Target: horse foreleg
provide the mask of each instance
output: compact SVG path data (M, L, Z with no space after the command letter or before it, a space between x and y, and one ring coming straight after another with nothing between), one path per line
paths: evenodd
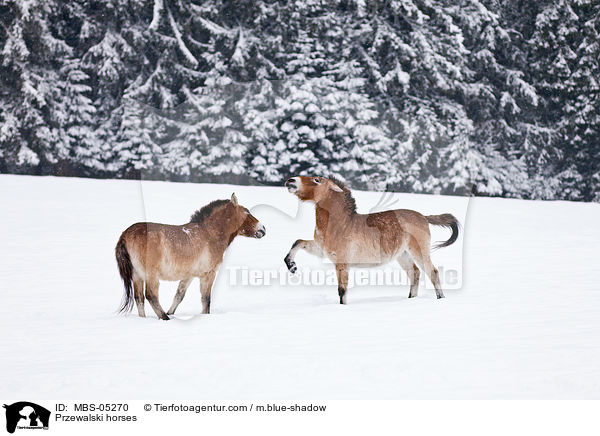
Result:
M159 302L158 293L159 285L159 281L155 279L156 280L146 280L146 286L145 295L150 304L157 315L159 319L165 320L169 320L169 318L162 308Z
M406 272L408 276L410 283L410 287L409 298L413 298L417 296L420 276L420 271L416 264L412 260L409 254L405 252L398 257L397 260L400 265Z
M187 289L189 285L193 278L188 278L190 279L185 279L180 281L172 304L170 308L166 314L170 315L174 314L177 308L183 299L186 293Z
M297 270L297 266L294 260L297 252L302 249L303 249L309 253L315 255L319 257L323 257L323 252L319 245L313 240L296 240L292 246L290 250L284 259L284 261L288 269L291 273L295 273Z
M340 304L346 304L346 296L348 284L348 268L346 264L336 264L336 271L338 282L338 292L340 300Z
M216 273L214 270L200 276L200 288L202 300L203 308L202 314L210 314L211 292L215 277Z

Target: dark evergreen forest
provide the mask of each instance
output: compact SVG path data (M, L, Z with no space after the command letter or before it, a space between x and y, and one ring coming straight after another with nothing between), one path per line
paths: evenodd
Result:
M279 183L292 174L338 175L355 188L464 195L468 194L543 199L600 201L600 4L597 0L518 1L514 0L354 0L323 1L109 0L75 1L41 0L0 1L0 173L241 183Z

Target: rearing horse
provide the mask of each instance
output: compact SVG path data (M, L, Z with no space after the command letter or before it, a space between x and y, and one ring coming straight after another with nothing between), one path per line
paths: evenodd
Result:
M298 250L303 249L316 256L329 258L335 265L338 282L338 291L341 304L346 304L346 297L349 267L374 266L383 264L395 259L407 273L411 282L409 299L417 296L420 273L419 267L428 275L435 287L437 298L444 298L440 283L438 270L433 265L430 258L430 237L429 224L451 228L452 233L449 239L433 247L438 248L449 246L457 240L459 231L459 222L453 215L447 214L425 216L413 210L400 209L368 214L357 214L355 201L349 189L342 183L334 178L310 177L299 176L288 179L285 184L289 192L295 194L300 200L314 202L316 206L316 226L313 240L296 240L284 260L289 270L294 274L297 269L294 259Z

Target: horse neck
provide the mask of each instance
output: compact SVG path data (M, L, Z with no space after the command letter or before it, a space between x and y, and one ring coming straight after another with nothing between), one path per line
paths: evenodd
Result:
M222 246L224 251L229 246L237 234L237 230L234 221L227 210L227 206L221 209L223 210L216 211L207 218L207 225L216 231L208 232L212 237L214 244Z
M346 208L345 203L345 199L338 195L334 196L330 194L327 198L316 203L316 226L322 231L326 230L329 225L329 220L332 216L335 221L335 227L342 229L352 220L353 213Z

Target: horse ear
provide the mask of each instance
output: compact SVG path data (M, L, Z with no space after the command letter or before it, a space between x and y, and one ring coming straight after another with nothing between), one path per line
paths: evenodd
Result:
M238 201L236 196L235 193L232 193L231 199L232 203L236 206L238 205Z
M343 192L343 190L336 184L332 182L330 182L329 187L330 190L337 192Z

